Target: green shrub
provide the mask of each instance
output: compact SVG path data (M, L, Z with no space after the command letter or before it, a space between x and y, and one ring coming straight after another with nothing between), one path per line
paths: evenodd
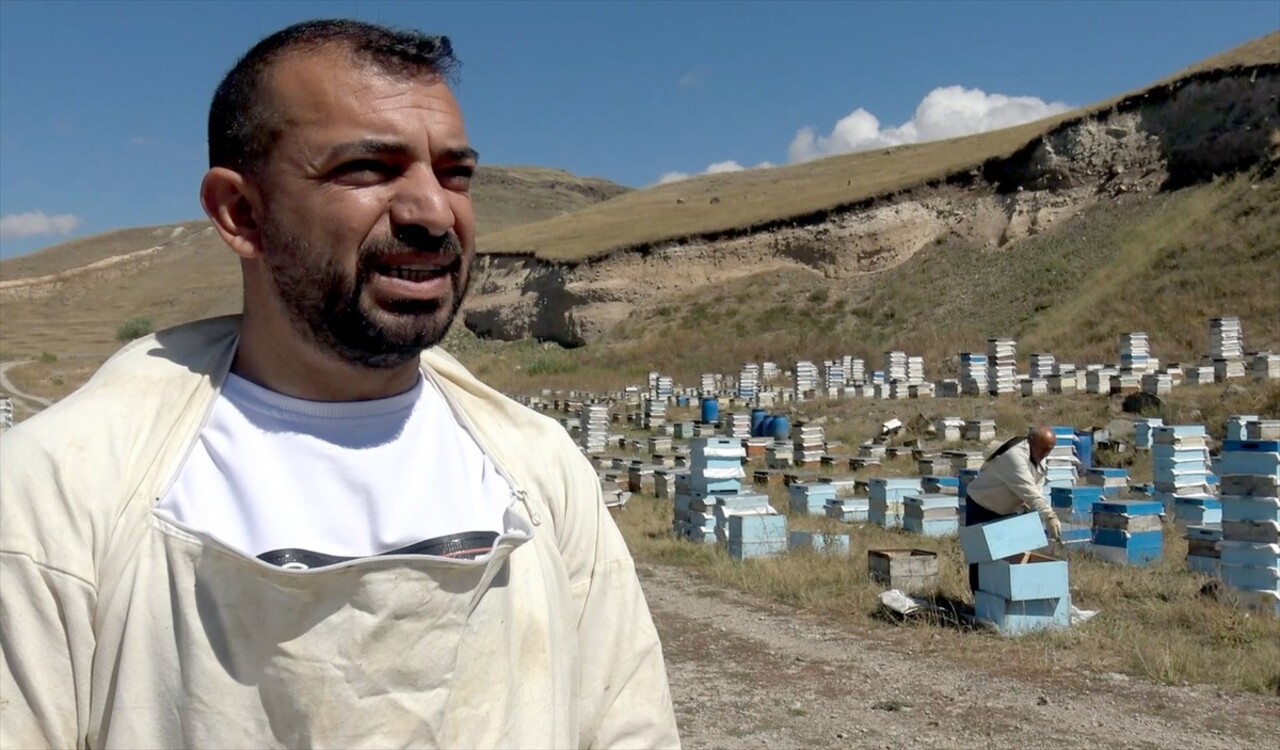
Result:
M50 364L56 362L58 358L56 355L46 351L41 354L39 358L39 363Z
M154 331L154 327L152 323L148 318L142 317L135 317L126 321L119 326L116 332L116 339L121 342L128 342L149 334Z

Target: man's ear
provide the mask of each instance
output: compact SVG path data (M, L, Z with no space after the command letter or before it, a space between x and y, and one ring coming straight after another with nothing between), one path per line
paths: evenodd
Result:
M246 260L257 259L262 251L258 219L261 206L261 195L255 183L236 171L221 167L214 167L207 172L201 184L200 195L202 206L223 240L235 254Z

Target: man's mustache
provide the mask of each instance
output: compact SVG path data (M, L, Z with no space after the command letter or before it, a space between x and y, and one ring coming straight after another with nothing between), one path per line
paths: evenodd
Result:
M440 235L433 235L425 230L412 232L399 232L394 236L372 240L363 247L361 253L361 265L367 267L375 265L383 258L413 254L446 254L455 257L450 265L457 264L463 253L461 243L454 232L448 231Z

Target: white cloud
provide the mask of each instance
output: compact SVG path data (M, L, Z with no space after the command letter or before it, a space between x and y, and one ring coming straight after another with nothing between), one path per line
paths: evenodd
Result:
M746 167L734 160L728 160L710 164L705 170L696 174L692 174L685 172L675 171L663 173L660 177L657 184L664 184L681 181L694 176L725 173L743 171L749 169L764 169L776 166L767 160L752 167Z
M965 89L961 85L935 88L924 97L910 120L896 127L882 127L879 119L863 108L858 108L837 122L828 136L818 135L810 126L798 130L788 149L788 159L792 164L832 155L956 137L1009 127L1044 118L1071 109L1067 104L1060 102L1046 102L1037 97L987 94L979 89Z
M79 226L82 220L71 214L49 215L41 211L11 214L0 217L0 239L14 239L48 235L66 235Z
M742 171L745 168L734 160L727 160L709 165L704 172L706 174L713 174Z

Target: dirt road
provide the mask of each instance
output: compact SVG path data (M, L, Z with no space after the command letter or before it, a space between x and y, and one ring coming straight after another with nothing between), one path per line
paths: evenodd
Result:
M936 656L911 654L911 639L922 637L921 629L842 630L784 607L717 589L676 568L641 565L640 574L663 641L684 747L689 748L865 747L870 748L1014 748L1021 750L1080 748L1213 748L1280 747L1280 698L1224 694L1214 687L1164 687L1112 674L1069 680L1024 681L994 672L972 671Z
M0 388L10 393L15 400L21 400L32 406L37 410L51 406L53 401L24 392L17 388L8 377L7 371L13 367L29 363L29 361L11 361L0 363Z

